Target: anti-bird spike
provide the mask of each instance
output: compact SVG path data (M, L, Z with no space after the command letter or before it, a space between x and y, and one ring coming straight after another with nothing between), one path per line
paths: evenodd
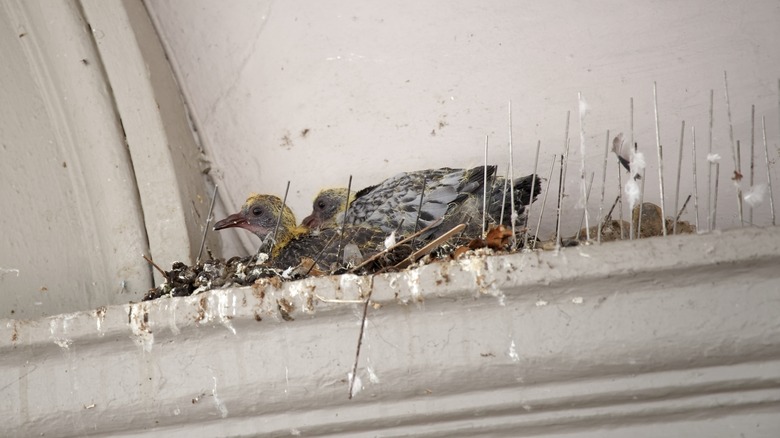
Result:
M547 187L546 187L540 212L537 224L534 235L534 239L532 249L536 249L536 243L538 239L538 235L541 223L545 208L550 186L549 182L551 181L557 156L555 153L552 158L551 167L547 181L548 181Z

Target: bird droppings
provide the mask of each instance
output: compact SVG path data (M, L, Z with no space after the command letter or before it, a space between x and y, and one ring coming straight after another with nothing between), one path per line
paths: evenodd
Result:
M549 304L548 301L542 300L540 299L535 302L535 306L538 307L543 307L548 305Z
M362 381L361 377L356 375L355 374L353 383L353 373L349 371L347 380L351 385L352 389L352 393L349 395L352 397L356 396L359 393L364 389Z
M222 418L226 418L228 415L228 410L224 403L219 397L217 393L217 378L213 376L214 384L212 391L212 395L214 403Z
M54 343L64 350L68 350L73 341L67 335L71 321L78 317L76 314L63 314L52 318L49 322L50 335Z
M277 305L280 315L284 321L294 321L294 318L290 315L294 312L295 308L291 302L285 298L281 298L277 300Z
M94 312L96 314L94 314L96 322L96 327L98 332L103 336L102 327L105 317L105 315L107 311L107 307L106 306L102 306L97 308Z
M419 269L412 269L404 274L410 291L411 299L415 302L423 302L422 295L420 290ZM409 304L405 300L404 304Z
M130 304L130 326L132 334L132 338L136 345L140 346L144 352L151 353L154 342L154 335L149 326L149 309L147 303Z
M514 340L512 340L509 347L508 354L509 358L514 362L519 362L520 359L516 349L516 345Z
M368 374L369 380L371 383L376 384L380 383L380 380L372 366L368 366L367 365L366 370Z
M13 268L0 267L0 279L2 279L7 275L11 274L15 274L16 277L19 277L20 271L19 269Z
M572 298L572 303L575 304L583 304L584 300L583 297L579 296L577 297Z

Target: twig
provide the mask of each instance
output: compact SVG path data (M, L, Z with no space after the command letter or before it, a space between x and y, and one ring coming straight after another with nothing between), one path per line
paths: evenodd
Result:
M208 212L207 219L204 231L202 237L202 239L198 255L196 261L197 266L200 262L201 258L210 224L211 223L213 210L217 194L218 185L216 183L214 189L212 196Z
M524 250L528 248L528 222L530 218L531 206L534 200L535 186L537 178L538 165L538 161L541 143L541 140L538 140L537 145L534 164L534 170L532 176L531 190L530 194L529 201L524 212L525 216L525 222L524 226L525 230L524 235L523 246Z
M437 248L456 234L465 230L466 226L465 224L459 224L427 244L422 248L416 251L400 262L395 265L393 269L403 269L431 252Z
M602 221L602 226L605 224L609 223L611 220L612 214L614 210L621 198L621 194L618 194L607 215L606 216Z
M765 117L762 115L762 131L763 141L765 152L766 168L768 189L769 191L769 198L770 208L772 220L772 226L776 225L776 221L772 187L772 182L770 170L770 164L768 148L766 137Z
M348 399L352 399L354 394L353 392L359 359L365 327L367 323L367 313L370 300L373 290L373 286L369 291L364 303L359 334L354 362L350 378L349 387L349 394Z
M599 220L597 234L597 241L601 244L602 226L604 221L603 212L604 201L605 197L606 175L608 157L609 151L610 136L610 132L608 129L606 132L606 142L604 158L603 166L602 183L602 187L600 200L599 205Z
M679 194L681 174L681 167L683 155L685 125L685 121L683 120L681 125L681 129L679 151L678 158L677 177L675 191L674 212L678 211L679 203ZM677 234L677 220L675 219L673 226L673 235Z
M335 233L322 249L317 255L314 260L313 264L309 268L304 275L304 276L308 276L311 271L312 271L319 261L326 250L335 240L335 238L339 236L339 234ZM340 259L336 260L340 261Z
M657 85L654 80L653 90L656 136L656 142L658 158L659 189L660 193L660 202L662 221L662 228L663 236L667 236L665 209L664 186L663 163L663 159L662 146L660 140L660 126L658 110L657 91Z
M443 222L443 217L440 217L428 226L409 236L400 241L393 245L375 254L358 265L350 270L350 273L354 273L363 267L374 261L385 254L399 246L408 242L420 235L430 230L439 225Z
M534 239L533 244L531 249L536 249L536 243L538 239L538 235L541 222L543 216L550 187L550 183L552 176L557 155L555 153L552 159L550 172L547 180L548 182L543 198L541 209L538 220L535 233L534 234Z
M681 209L675 218L675 224L677 223L685 210L689 202L692 197L693 196L689 194ZM676 234L676 230L674 230L672 234Z
M155 268L162 274L164 278L168 279L168 274L161 268L151 259L142 253L142 257L151 265Z
M698 191L697 172L697 166L696 162L697 158L696 145L696 135L695 126L691 126L692 136L692 170L693 174L694 194L695 222L696 229L697 233L700 231L699 216Z
M317 300L324 303L347 304L363 304L366 302L363 300L351 300L335 299L331 299L325 298L315 293L314 296Z

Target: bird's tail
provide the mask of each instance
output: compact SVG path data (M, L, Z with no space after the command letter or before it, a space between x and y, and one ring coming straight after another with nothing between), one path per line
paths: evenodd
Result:
M508 190L505 194L505 186L509 186L505 178L498 177L493 184L490 192L488 196L488 214L493 222L507 225L511 224L512 210L512 199ZM514 210L518 216L522 215L525 211L525 206L533 202L541 192L541 180L538 175L532 174L520 178L516 178L512 184L512 188L514 195Z

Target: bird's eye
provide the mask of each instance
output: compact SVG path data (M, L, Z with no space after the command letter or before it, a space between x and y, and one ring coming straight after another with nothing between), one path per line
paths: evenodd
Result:
M259 207L254 207L252 210L252 214L255 216L261 216L263 213L263 209Z
M324 209L326 205L324 201L320 201L317 203L317 207L320 209Z

